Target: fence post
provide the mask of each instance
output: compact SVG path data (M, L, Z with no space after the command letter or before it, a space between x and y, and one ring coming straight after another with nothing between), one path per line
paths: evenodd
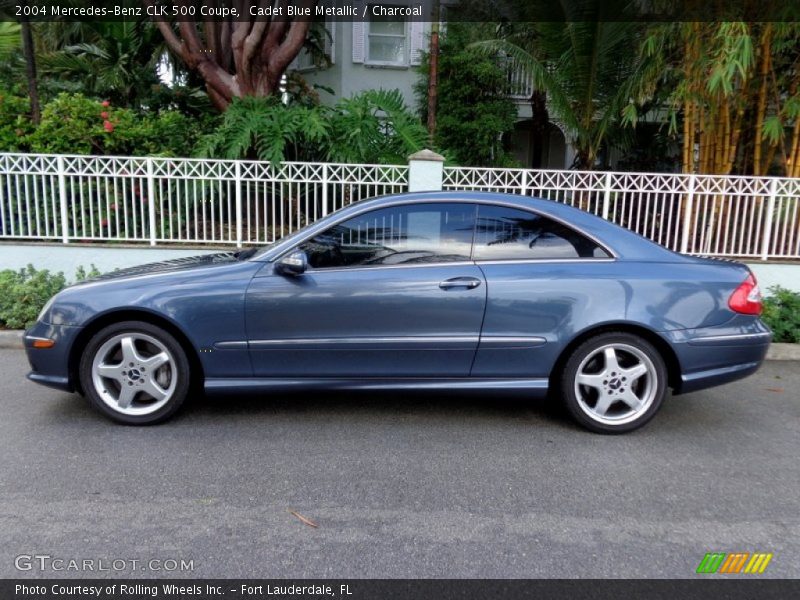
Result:
M66 244L69 243L69 232L68 215L67 202L66 179L64 160L64 156L57 156L57 162L60 210L61 220L62 243Z
M764 227L764 232L762 241L761 258L762 262L768 260L769 250L772 234L774 216L774 212L777 190L778 179L773 177L770 183L768 201L765 216L766 221Z
M322 202L321 213L320 217L325 217L328 213L328 176L329 178L328 169L328 164L323 162L322 167Z
M155 190L153 168L153 158L147 158L146 161L147 173L148 195L149 224L150 232L150 246L156 246L156 220L155 197Z
M525 169L522 171L521 194L523 196L527 195L528 179L528 171L529 170Z
M696 179L696 175L692 173L689 177L689 187L688 185L686 204L684 210L684 215L682 229L682 236L680 249L680 253L686 254L688 251L688 246L693 209L694 194Z
M443 187L443 169L444 157L428 149L424 149L409 156L409 172L408 179L409 185L408 192L425 191L441 191Z
M242 214L242 190L241 167L241 162L237 159L235 162L235 184L236 188L235 195L235 209L236 213L235 217L236 227L236 248L242 248L242 233L243 229Z
M610 207L610 199L612 179L612 172L607 172L604 179L604 192L602 208L602 218L607 220L608 218Z

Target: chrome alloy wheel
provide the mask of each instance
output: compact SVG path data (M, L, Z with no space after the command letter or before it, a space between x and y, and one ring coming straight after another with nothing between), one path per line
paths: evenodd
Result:
M620 343L610 343L594 350L580 362L575 378L574 389L579 406L592 420L608 425L622 425L635 420L649 409L655 399L658 388L658 377L656 369L650 358L641 350L631 345Z
M111 337L96 351L92 364L92 383L100 399L114 411L121 414L135 416L149 415L161 409L173 396L177 382L174 357L164 344L152 336L138 332L126 332Z

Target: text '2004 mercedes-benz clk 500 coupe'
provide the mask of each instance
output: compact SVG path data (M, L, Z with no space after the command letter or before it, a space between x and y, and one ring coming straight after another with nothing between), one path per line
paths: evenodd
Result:
M166 420L180 407L195 384L207 393L270 392L291 389L447 390L512 391L536 398L550 393L561 399L575 421L594 432L621 433L641 427L658 412L670 387L676 395L730 382L756 372L766 354L772 334L759 318L762 300L753 274L743 264L680 255L592 214L553 201L501 194L452 191L395 195L354 203L265 248L179 259L121 270L67 288L51 299L24 338L33 382L85 395L100 412L124 424L147 424Z

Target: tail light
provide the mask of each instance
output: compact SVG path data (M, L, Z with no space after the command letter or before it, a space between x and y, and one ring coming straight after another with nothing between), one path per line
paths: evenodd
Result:
M743 283L740 284L732 294L728 302L729 308L733 311L741 314L758 315L762 313L763 306L761 293L754 275L750 273Z

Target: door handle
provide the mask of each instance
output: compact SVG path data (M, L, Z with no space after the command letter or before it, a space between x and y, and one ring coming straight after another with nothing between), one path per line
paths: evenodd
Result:
M473 289L477 287L481 284L481 280L473 277L458 277L446 280L439 283L439 287L442 289L462 288Z

